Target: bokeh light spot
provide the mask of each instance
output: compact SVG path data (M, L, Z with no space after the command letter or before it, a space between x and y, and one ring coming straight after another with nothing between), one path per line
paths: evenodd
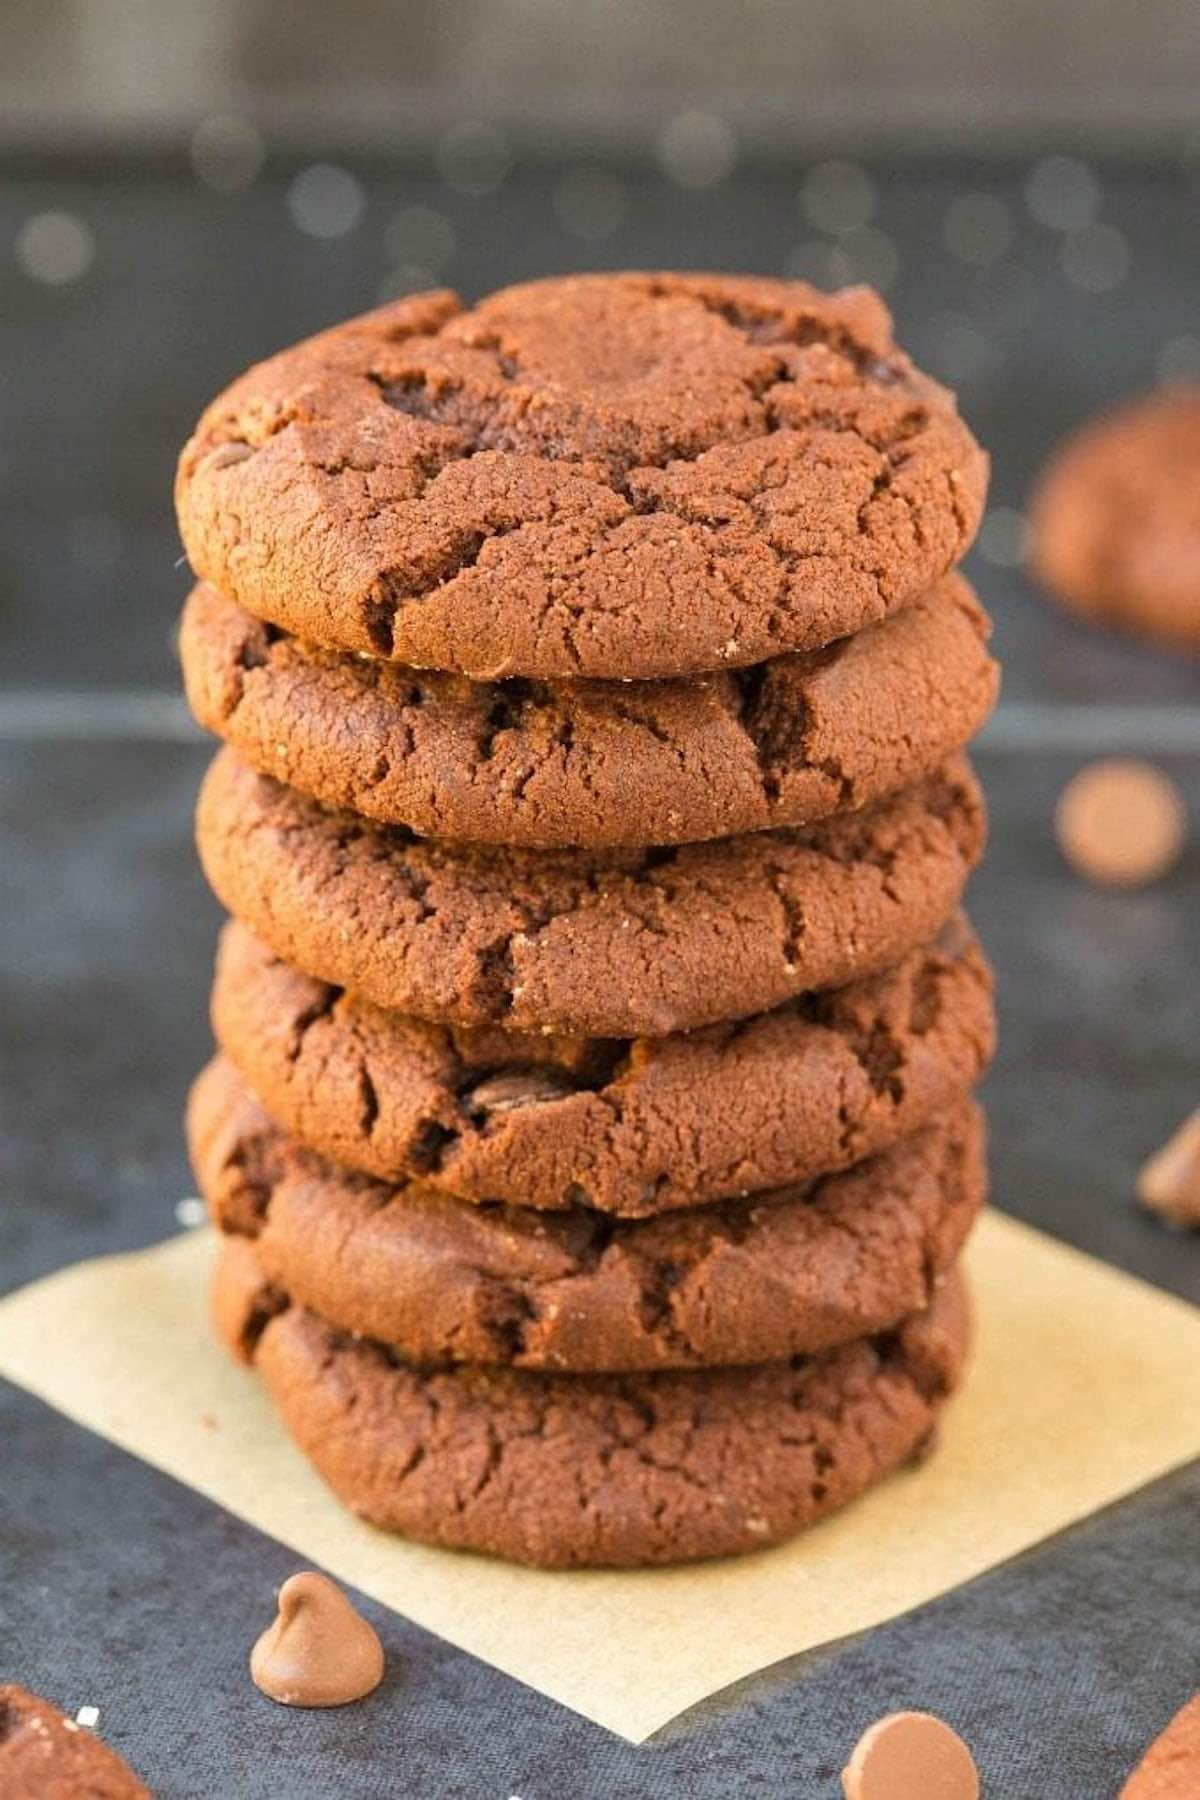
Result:
M730 125L716 114L689 109L672 118L660 132L656 146L659 163L665 175L679 185L693 190L711 187L728 178L735 166L737 158L737 139Z
M875 184L864 168L852 162L833 160L817 165L806 173L801 189L800 202L804 216L814 228L839 236L860 230L873 218L876 206Z
M1032 217L1045 227L1064 232L1080 233L1094 222L1099 209L1101 194L1099 182L1092 169L1078 159L1062 155L1050 155L1039 160L1030 172L1025 189L1026 204Z
M359 222L365 209L365 196L360 182L350 171L333 164L317 163L299 172L290 183L286 197L288 210L296 226L307 235L327 240L347 235Z
M16 257L22 269L31 279L50 285L64 285L79 279L91 265L95 252L94 238L88 225L73 214L52 210L35 215L26 220L18 232L15 244Z

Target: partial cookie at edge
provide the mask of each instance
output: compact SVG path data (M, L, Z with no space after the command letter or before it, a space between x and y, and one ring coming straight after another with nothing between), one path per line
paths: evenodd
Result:
M0 1684L0 1793L8 1800L152 1800L151 1792L119 1756L92 1731L79 1725L43 1698L12 1682Z
M1031 504L1032 568L1047 588L1074 609L1109 626L1200 651L1200 387L1183 387L1149 395L1087 422L1053 453L1041 475Z

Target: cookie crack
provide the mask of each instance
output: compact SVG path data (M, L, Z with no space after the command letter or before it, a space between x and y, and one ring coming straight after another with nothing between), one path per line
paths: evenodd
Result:
M695 518L660 489L650 490L637 477L696 466L727 440L707 433L698 441L675 442L652 455L645 445L593 452L520 430L534 400L532 390L512 389L520 371L513 357L503 358L495 335L471 341L471 347L492 350L507 384L499 393L468 392L463 381L442 377L434 387L428 376L415 369L395 379L372 367L365 374L387 407L454 434L458 454L432 455L421 470L426 492L448 463L489 453L576 465L639 518L661 513L695 524ZM870 507L893 486L894 470L904 461L904 446L930 424L929 409L916 399L902 414L877 427L865 420L851 395L845 408L812 405L799 420L780 413L777 389L795 391L799 376L783 361L767 372L735 376L759 411L757 427L735 440L746 445L785 432L805 441L822 432L850 436L886 459L855 515L859 538L870 538ZM392 655L397 614L403 605L429 597L477 564L486 544L535 523L528 517L511 517L466 529L423 579L383 570L362 603L363 624L378 654ZM803 349L822 343L860 375L885 388L909 379L902 361L891 363L858 345L846 328L813 318L788 333L764 311L748 323L736 302L710 304L694 293L690 298L740 331L744 341L757 347L773 344ZM785 572L793 572L813 555L777 543L767 520L760 519L765 545ZM769 488L740 498L729 492L727 505L759 508ZM968 527L960 497L951 482L957 527L965 542ZM921 522L910 496L901 496L917 533ZM883 590L885 570L868 566L863 571ZM608 545L604 539L582 554L585 561Z
M268 1325L290 1309L291 1301L285 1292L270 1282L261 1282L246 1303L237 1336L237 1346L244 1361L252 1362L259 1343Z
M377 1089L367 1062L364 1058L359 1061L356 1076L359 1099L359 1131L365 1139L370 1140L379 1117L380 1107Z
M303 1051L307 1037L314 1027L332 1015L343 993L341 988L328 984L323 986L312 1003L296 1013L290 1023L288 1043L285 1054L288 1062L293 1065L297 1063Z
M807 771L823 774L836 788L839 808L851 808L854 796L854 783L837 757L816 755L811 743L816 726L805 690L807 679L840 660L846 646L837 642L821 650L793 655L782 670L769 662L731 673L734 714L750 743L758 766L763 791L768 803L778 803L785 778Z

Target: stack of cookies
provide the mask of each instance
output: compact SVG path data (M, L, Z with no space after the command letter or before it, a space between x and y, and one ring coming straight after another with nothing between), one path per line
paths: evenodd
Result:
M292 1435L349 1507L386 1529L546 1566L657 1563L758 1549L839 1507L925 1448L966 1355L966 1303L956 1263L986 1189L981 1120L970 1093L993 1048L991 981L959 903L984 838L983 804L962 750L995 700L985 616L955 567L980 518L986 463L945 392L911 368L871 292L823 295L800 283L683 274L552 280L503 291L469 311L444 292L407 299L313 339L248 373L211 406L183 454L177 489L183 537L200 582L187 603L181 647L196 716L224 741L199 800L199 847L208 878L228 912L212 1006L219 1054L193 1090L189 1130L198 1179L224 1240L215 1297L220 1333L259 1372Z

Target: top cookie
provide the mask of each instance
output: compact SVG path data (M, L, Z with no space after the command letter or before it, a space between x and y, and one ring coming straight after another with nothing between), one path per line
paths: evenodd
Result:
M1195 649L1200 647L1200 386L1156 393L1086 425L1051 458L1032 503L1032 561L1035 572L1056 595L1078 610L1113 626Z
M180 527L194 569L253 613L314 643L476 676L651 678L742 666L844 637L924 592L963 555L980 520L987 464L945 390L916 371L894 343L886 308L868 289L824 295L800 282L705 275L624 274L554 279L505 289L467 311L445 291L408 298L320 335L247 372L208 408L181 458L176 488Z

